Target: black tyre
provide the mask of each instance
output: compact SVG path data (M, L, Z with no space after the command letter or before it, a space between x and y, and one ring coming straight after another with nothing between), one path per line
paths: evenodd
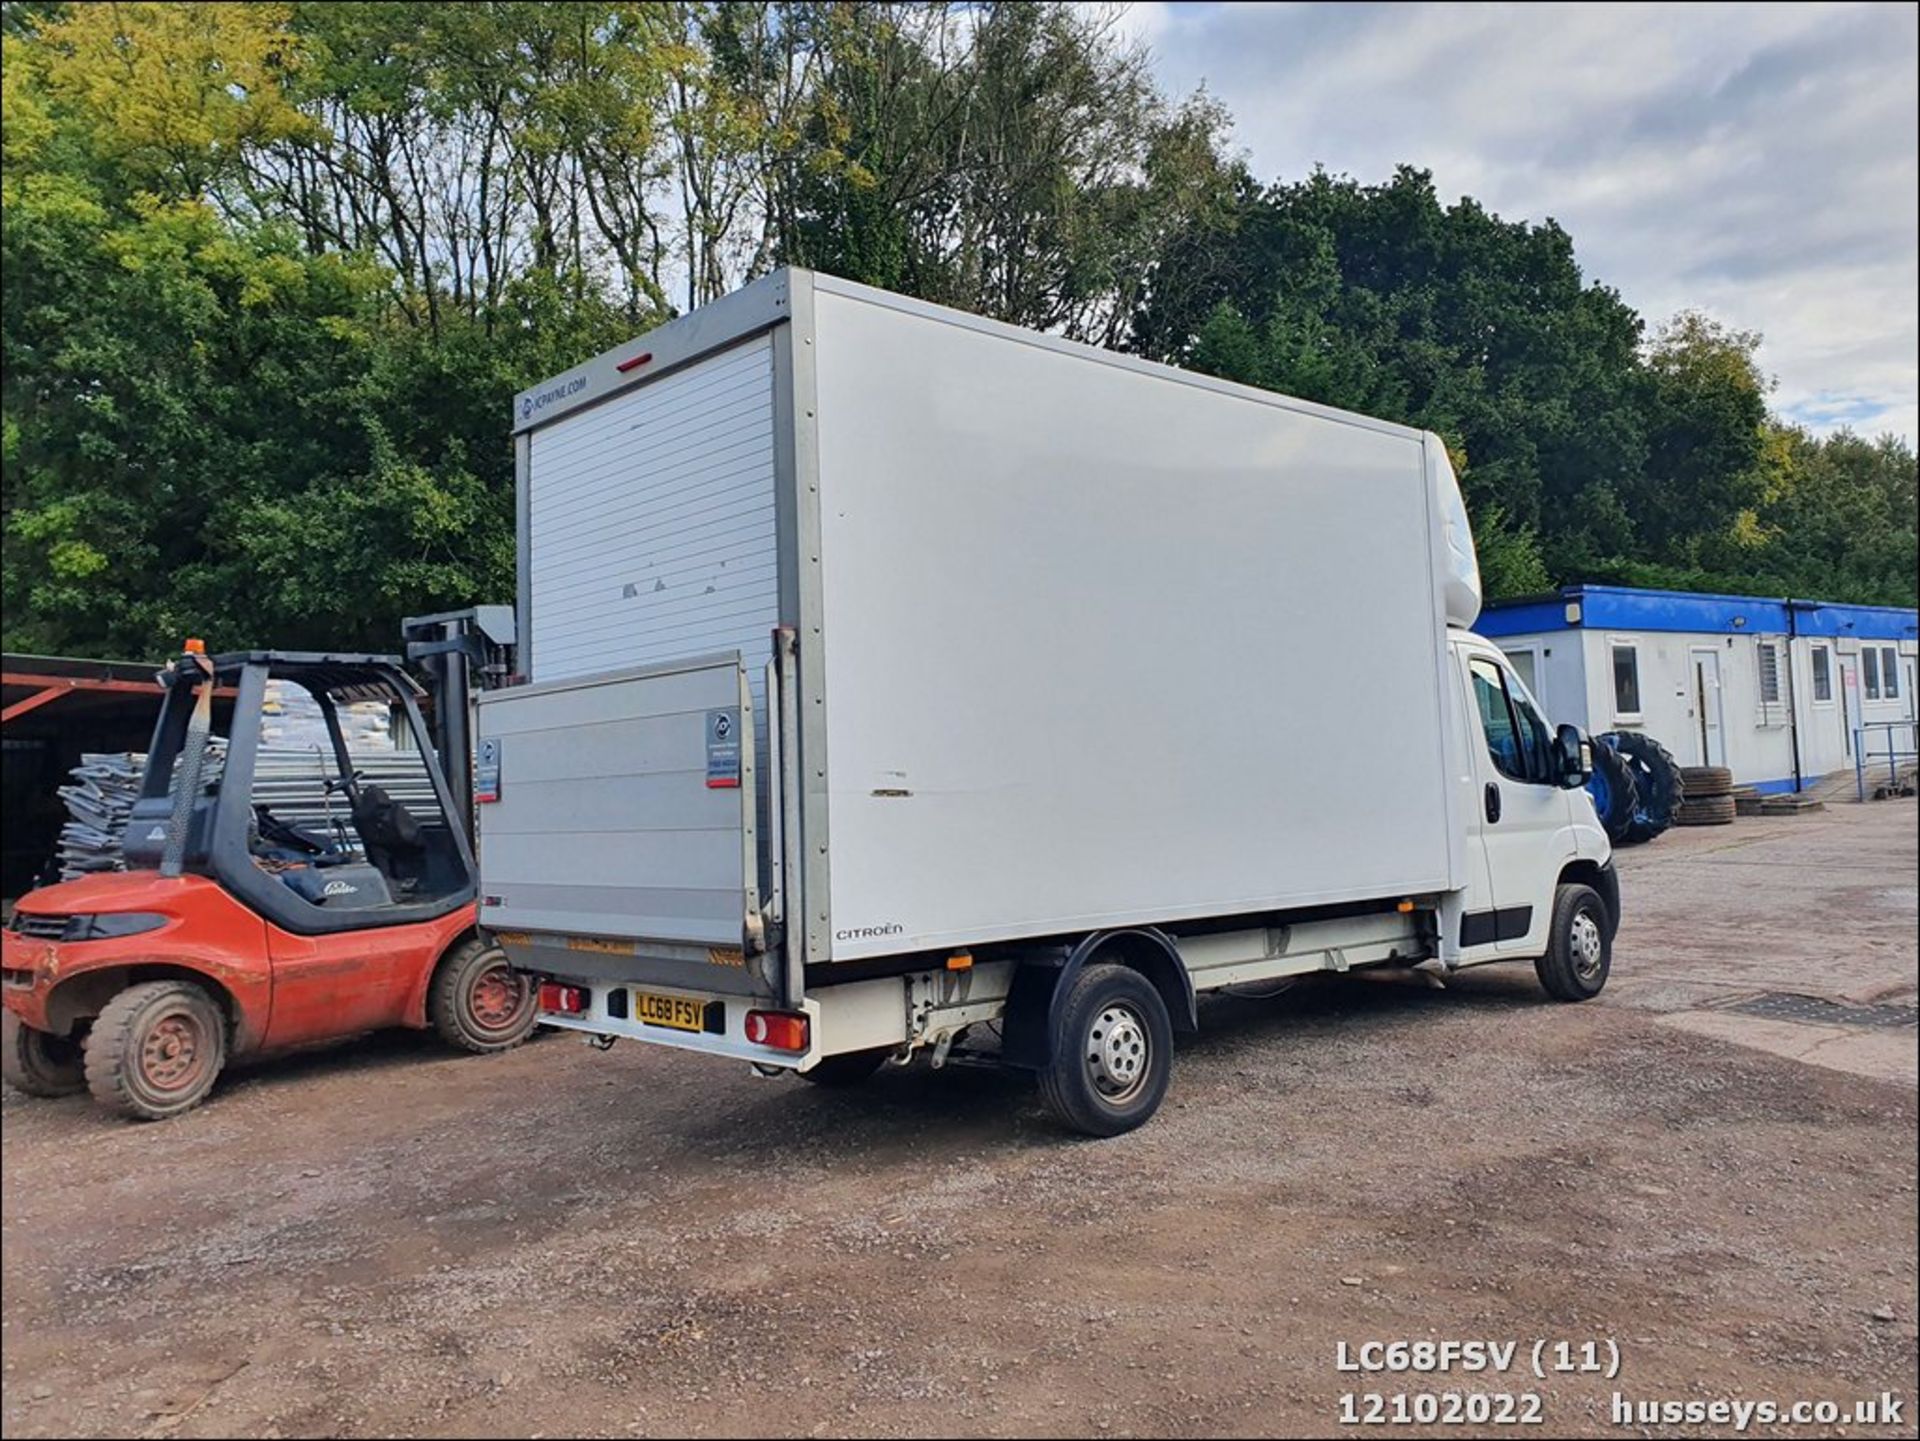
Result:
M1171 1076L1173 1028L1159 991L1140 972L1118 964L1097 964L1082 969L1061 1001L1047 1065L1039 1074L1040 1093L1049 1109L1062 1124L1088 1135L1109 1138L1140 1126L1158 1110Z
M1733 790L1733 775L1729 768L1716 766L1682 767L1681 772L1686 797L1691 800L1730 795Z
M435 972L428 996L428 1020L448 1044L475 1053L493 1053L510 1049L525 1041L537 1022L537 995L530 977L513 970L504 952L475 936L452 948L441 960Z
M1670 826L1687 793L1681 769L1670 753L1659 742L1640 732L1609 732L1604 738L1613 744L1634 774L1637 790L1637 801L1633 817L1621 838L1627 844L1643 843L1656 837Z
M11 1012L0 1012L0 1077L27 1096L53 1098L82 1092L86 1085L80 1046L74 1041L29 1027Z
M1569 1002L1590 999L1602 991L1610 973L1614 920L1598 892L1586 885L1569 883L1557 887L1547 953L1536 961L1536 972L1544 988L1554 999Z
M223 1067L227 1051L227 1021L219 1004L205 988L192 982L165 980L135 984L112 998L93 1023L84 1045L84 1067L88 1088L97 1102L123 1115L142 1120L164 1120L192 1109L208 1095Z
M1689 826L1733 824L1737 814L1737 803L1731 794L1687 801L1676 814L1674 823Z
M1625 843L1638 807L1638 785L1631 767L1612 745L1602 740L1593 745L1593 771L1585 787L1593 800L1597 816L1611 841L1617 844Z
M865 1083L880 1069L891 1052L890 1047L845 1053L825 1057L809 1070L799 1072L802 1078L816 1085L829 1088L848 1088Z

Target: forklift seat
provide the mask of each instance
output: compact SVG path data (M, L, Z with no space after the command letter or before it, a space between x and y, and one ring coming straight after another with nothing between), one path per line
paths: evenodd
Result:
M417 818L379 786L369 784L358 787L352 808L355 825L366 848L367 858L386 878L396 892L410 892L419 880L424 843L422 828Z

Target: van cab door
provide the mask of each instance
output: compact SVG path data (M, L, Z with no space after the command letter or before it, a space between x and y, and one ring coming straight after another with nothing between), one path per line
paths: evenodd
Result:
M1558 782L1551 730L1523 686L1496 650L1464 647L1456 651L1469 697L1474 731L1468 736L1479 783L1474 821L1479 835L1468 842L1483 847L1491 882L1492 908L1465 912L1461 925L1462 950L1490 945L1498 953L1537 954L1543 947L1570 821L1569 794Z

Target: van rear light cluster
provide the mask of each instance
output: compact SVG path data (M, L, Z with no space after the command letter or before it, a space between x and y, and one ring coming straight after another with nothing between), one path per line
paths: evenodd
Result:
M807 1049L809 1037L809 1023L807 1015L764 1011L749 1011L745 1021L745 1037L750 1043L788 1052L801 1052Z
M540 1011L565 1014L580 1014L588 1008L590 996L585 988L551 982L542 982L539 987L538 1002Z

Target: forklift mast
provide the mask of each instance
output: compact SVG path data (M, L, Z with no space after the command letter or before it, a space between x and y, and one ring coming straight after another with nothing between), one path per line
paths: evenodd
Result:
M507 605L480 605L457 610L403 619L402 628L406 656L427 674L432 702L431 732L443 774L468 837L473 835L473 760L471 726L471 697L475 688L486 690L513 683L516 634L514 607Z

